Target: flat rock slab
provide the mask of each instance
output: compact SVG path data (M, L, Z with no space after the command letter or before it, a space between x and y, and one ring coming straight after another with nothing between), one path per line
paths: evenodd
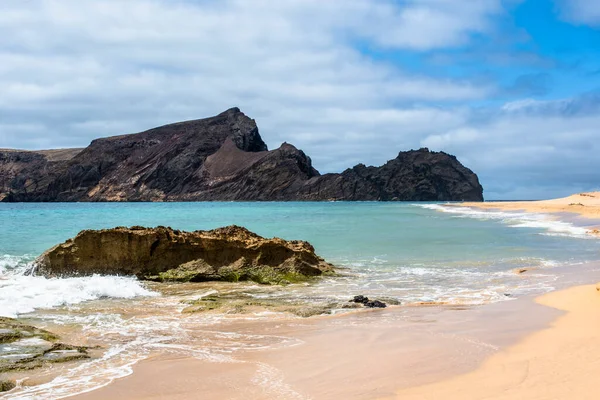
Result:
M88 354L76 349L71 350L61 350L51 351L44 354L41 359L45 361L56 362L64 362L74 360L89 358Z
M28 370L41 367L50 363L64 362L73 360L89 358L86 347L72 346L58 342L58 337L50 332L35 327L14 319L0 317L0 332L2 340L0 344L0 373L4 373L19 370Z

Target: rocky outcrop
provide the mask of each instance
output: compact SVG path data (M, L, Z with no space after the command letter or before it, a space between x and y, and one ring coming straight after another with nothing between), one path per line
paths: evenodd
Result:
M441 201L452 200L481 201L483 190L476 175L452 156L442 152L431 152L427 149L399 153L398 157L379 167L370 167L360 164L339 174L320 175L306 154L292 145L285 143L270 152L260 136L256 123L235 107L214 117L168 125L140 133L97 139L84 149L28 152L11 150L0 150L0 200L9 202L28 201L181 201L246 200L250 201L331 200L378 200Z
M309 243L302 241L287 241L277 238L265 239L237 225L208 231L185 232L165 227L149 228L137 227L82 231L75 237L45 252L36 261L36 273L48 276L76 276L96 274L134 275L141 279L160 281L237 281L248 280L268 284L291 283L334 272L334 267L315 254L315 250Z

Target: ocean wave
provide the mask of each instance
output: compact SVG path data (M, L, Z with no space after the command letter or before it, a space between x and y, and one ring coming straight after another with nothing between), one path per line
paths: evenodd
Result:
M147 289L136 279L132 277L102 276L96 275L88 277L68 278L46 278L11 274L9 275L0 275L0 316L11 317L16 317L20 314L30 313L38 309L45 309L67 305L71 305L103 298L120 298L128 299L143 296L158 296L158 294Z
M5 255L0 255L0 275L10 273L14 273L18 270L25 268L26 264L34 259L28 255L18 256L7 254L3 254Z
M544 231L544 235L593 239L586 228L577 226L571 223L555 219L552 215L540 213L510 212L485 210L468 207L458 207L449 205L431 204L416 204L414 205L422 208L454 214L458 217L472 218L482 220L497 220L505 224L515 228L526 228L539 229Z

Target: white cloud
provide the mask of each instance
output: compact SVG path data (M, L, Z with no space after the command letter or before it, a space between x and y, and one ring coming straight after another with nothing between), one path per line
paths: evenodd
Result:
M584 187L592 182L589 165L598 170L595 126L600 126L599 113L581 112L590 106L572 101L545 102L534 99L515 101L493 110L476 111L465 106L469 101L489 98L497 89L488 85L411 73L401 68L402 61L392 64L368 55L373 52L420 52L459 47L469 42L471 36L494 33L493 18L503 13L501 0L456 1L446 0L141 0L28 0L3 0L0 15L0 36L11 39L0 42L0 147L36 148L84 146L97 137L134 132L176 121L207 117L236 105L258 122L262 135L271 148L286 140L305 150L322 172L338 171L360 162L377 165L396 156L398 151L425 146L454 153L481 176L488 195L498 197L529 193L533 182L544 182L542 190L569 182Z
M600 168L600 158L596 157L600 150L599 138L600 114L590 110L600 107L598 99L592 95L585 95L577 98L548 101L533 101L529 99L507 103L497 113L490 116L483 122L476 122L473 115L463 127L434 135L430 135L421 141L424 146L441 148L456 155L478 173L486 191L486 198L541 198L550 196L565 195L578 191L600 188L597 172Z
M83 146L96 137L141 130L168 122L206 117L235 105L258 120L266 140L273 146L287 139L313 154L330 150L310 147L314 143L336 149L338 156L314 156L319 168L329 171L337 166L353 142L384 140L396 144L417 143L418 132L453 123L456 118L427 104L431 101L444 103L484 98L493 88L459 80L439 79L407 73L396 66L367 57L354 47L358 40L369 46L420 50L454 46L467 41L469 34L489 30L489 17L500 9L497 0L486 0L467 6L444 0L407 1L335 0L258 0L196 1L138 0L134 1L100 0L88 3L77 0L6 0L0 14L0 35L10 40L0 42L0 111L4 123L0 136L0 147ZM18 135L11 134L11 129L32 121L41 129ZM395 148L375 160L393 156ZM335 143L339 137L348 139L348 143Z
M481 138L481 133L476 129L468 127L462 127L457 129L441 134L427 136L422 142L423 146L438 149L445 149L451 146L458 146L456 145L464 146L465 144L470 145L476 144L477 140Z
M560 0L558 2L563 18L570 22L577 24L581 24L595 26L600 26L600 3L596 0Z
M353 28L352 33L357 36L371 39L377 44L384 47L399 48L406 48L424 50L462 45L468 43L470 34L479 33L486 33L493 29L488 18L502 12L501 2L496 0L479 0L475 2L458 2L450 0L410 0L403 2L405 7L399 7L397 3L386 1L348 1L344 3L351 7L342 7L342 14L346 19L343 24ZM342 2L333 1L338 7Z

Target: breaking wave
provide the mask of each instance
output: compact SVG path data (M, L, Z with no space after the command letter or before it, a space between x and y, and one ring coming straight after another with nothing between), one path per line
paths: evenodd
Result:
M36 310L76 304L87 301L105 298L121 298L128 299L143 296L158 296L158 294L147 289L134 277L105 276L95 275L87 277L61 278L48 278L36 276L27 276L23 274L27 268L27 257L20 257L5 255L0 257L0 316L11 317L16 317L20 314L30 313Z
M509 226L516 228L530 228L543 230L543 235L572 237L577 238L594 238L588 234L588 229L574 225L568 222L558 220L547 214L539 213L511 212L486 210L467 207L458 207L449 205L429 204L418 204L417 206L422 208L454 214L460 217L471 218L482 220L497 220Z

